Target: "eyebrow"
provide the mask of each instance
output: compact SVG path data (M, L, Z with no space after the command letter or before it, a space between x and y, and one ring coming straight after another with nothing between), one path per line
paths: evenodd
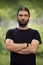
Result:
M23 14L19 14L19 16L23 16ZM24 16L28 16L28 14L24 14Z

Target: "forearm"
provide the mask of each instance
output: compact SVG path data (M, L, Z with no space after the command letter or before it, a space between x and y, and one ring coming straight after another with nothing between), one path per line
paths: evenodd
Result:
M27 48L24 49L19 51L18 53L23 54L31 54L34 53L35 55L39 46L39 41L34 39L33 39L31 43L32 44L29 44Z
M30 48L29 51L28 48L21 50L16 53L25 54L30 54L34 52L30 51Z
M33 53L30 47L28 47L19 51L18 52L18 53L23 54L29 54Z
M10 42L8 41L9 39L6 41L6 46L9 51L13 51L21 54L27 54L36 53L37 49L39 45L39 41L35 40L32 41L31 44L29 44L28 48L26 43L18 43L18 44L13 42L11 39Z
M30 45L26 48L19 51L18 52L18 53L23 54L30 54L34 53L35 55L36 51L36 47L35 49L34 46L30 44L28 44Z
M24 48L26 48L27 44L25 43L14 43L11 39L9 43L8 40L9 42L9 38L6 42L6 48L10 51L15 51L16 52Z
M26 48L27 44L25 43L20 43L22 44L17 43L19 44L14 43L14 45L11 50L12 51L18 52L19 51L25 48Z

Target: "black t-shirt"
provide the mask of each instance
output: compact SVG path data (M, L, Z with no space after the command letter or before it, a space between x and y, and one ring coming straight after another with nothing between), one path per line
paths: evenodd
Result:
M6 39L11 39L16 43L31 43L32 40L35 39L39 41L39 44L41 44L41 40L39 32L36 30L34 30L30 28L25 30L20 30L22 29L14 28L16 29L11 29L7 31L6 35ZM29 54L23 55L25 54L19 54L14 52L10 52L11 60L10 65L36 65L36 54Z

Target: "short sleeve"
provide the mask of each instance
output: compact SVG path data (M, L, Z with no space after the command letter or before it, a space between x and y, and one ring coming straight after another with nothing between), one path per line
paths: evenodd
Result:
M35 39L39 41L39 44L41 44L41 40L40 33L36 30L34 30L33 35L33 39Z
M11 30L8 30L6 34L5 40L6 39L12 39L12 37Z

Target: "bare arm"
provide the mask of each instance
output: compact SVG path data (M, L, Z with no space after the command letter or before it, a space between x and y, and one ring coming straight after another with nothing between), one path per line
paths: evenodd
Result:
M14 51L16 52L24 48L26 48L27 44L26 43L18 44L20 43L17 44L13 42L14 41L10 39L6 39L6 42L5 40L7 50L15 52Z
M24 49L19 51L18 53L23 54L27 54L36 53L39 45L39 41L37 40L32 40L31 45L30 43L28 47Z

